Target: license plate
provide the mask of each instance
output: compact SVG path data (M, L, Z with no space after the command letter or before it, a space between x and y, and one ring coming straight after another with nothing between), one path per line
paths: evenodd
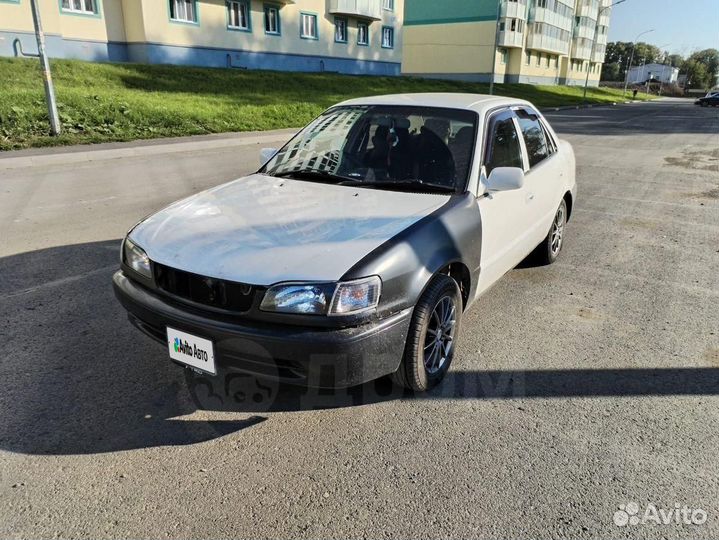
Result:
M167 339L169 355L172 359L202 371L210 373L214 375L216 372L213 343L209 340L168 327L167 328Z

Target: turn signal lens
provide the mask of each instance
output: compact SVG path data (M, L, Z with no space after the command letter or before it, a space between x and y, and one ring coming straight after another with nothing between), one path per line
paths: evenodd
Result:
M335 292L330 310L331 315L351 314L375 308L378 304L381 292L381 279L377 276L370 277L351 282L339 283Z

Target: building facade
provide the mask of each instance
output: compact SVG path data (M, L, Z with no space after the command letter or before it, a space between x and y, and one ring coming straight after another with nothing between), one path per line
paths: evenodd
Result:
M412 0L407 3L405 15L403 74L487 82L493 77L496 83L512 83L584 85L588 73L590 86L598 86L605 55L610 15L611 0L443 0L440 9L434 0Z
M667 84L677 83L679 75L679 68L672 67L671 65L655 64L645 64L633 67L629 71L627 78L628 84L643 84L650 80L657 81Z
M39 0L48 53L52 57L94 61L133 62L318 72L324 71L356 74L399 75L401 67L404 0L62 0ZM37 51L29 0L0 0L0 56L14 56Z

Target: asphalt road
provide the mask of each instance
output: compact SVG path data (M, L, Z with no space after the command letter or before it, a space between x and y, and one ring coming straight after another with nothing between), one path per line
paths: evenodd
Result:
M681 101L555 112L548 117L560 134L571 141L577 153L579 196L559 263L547 268L520 267L509 274L465 315L462 340L447 382L424 398L396 393L384 382L345 393L308 396L287 389L267 412L249 402L235 412L197 411L188 397L181 370L168 361L163 348L133 330L112 294L109 277L117 266L119 240L136 220L176 199L241 175L257 166L258 145L67 164L0 169L0 538L106 537L491 538L719 538L719 114ZM707 513L703 525L641 523L622 527L614 525L615 512L634 501L640 518L651 505L665 513L684 506Z

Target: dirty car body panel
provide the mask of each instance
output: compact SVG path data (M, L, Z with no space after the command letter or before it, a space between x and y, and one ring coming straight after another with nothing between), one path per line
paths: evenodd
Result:
M349 387L395 372L402 360L415 306L435 275L446 274L457 280L464 309L528 254L548 234L554 209L564 200L571 206L576 194L573 153L529 103L505 98L458 94L411 94L351 100L332 108L297 135L255 174L188 197L146 218L130 230L123 246L121 268L113 277L114 291L137 329L172 348L173 329L211 341L216 365L223 369L319 387ZM508 129L517 153L515 162L525 180L520 187L493 189L487 160L499 160L497 146L506 143ZM537 125L542 130L547 154L540 164L531 164ZM530 113L523 139L520 109Z

